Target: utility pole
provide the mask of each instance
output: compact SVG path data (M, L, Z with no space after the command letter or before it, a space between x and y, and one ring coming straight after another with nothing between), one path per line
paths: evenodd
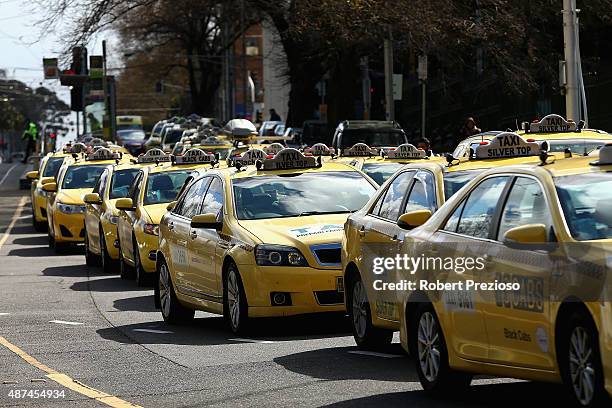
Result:
M384 42L384 59L385 81L385 95L386 115L386 119L390 121L395 120L394 108L393 85L393 41L391 28L389 26L388 31L388 35Z
M362 77L362 89L363 111L363 120L370 120L371 99L371 95L370 91L371 87L371 82L369 74L369 60L367 56L362 57L360 62L360 66Z
M566 85L565 89L566 103L566 118L571 119L577 122L581 120L580 97L578 86L578 74L577 53L578 47L576 35L577 29L577 19L576 0L563 0L563 12L564 51L566 72Z
M422 104L421 109L421 137L426 137L426 98L427 94L426 90L428 74L428 59L426 54L418 56L418 78L421 83L422 93L421 100Z
M241 0L241 62L242 70L241 68L242 85L243 103L244 109L243 107L244 116L246 117L248 113L248 102L247 98L248 78L246 55L246 17L245 0Z

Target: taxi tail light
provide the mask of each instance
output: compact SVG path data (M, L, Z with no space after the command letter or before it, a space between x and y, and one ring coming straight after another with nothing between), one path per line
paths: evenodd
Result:
M528 142L535 142L536 140L532 138L529 138L525 140Z
M487 145L490 143L487 141L483 141L479 142L479 145Z

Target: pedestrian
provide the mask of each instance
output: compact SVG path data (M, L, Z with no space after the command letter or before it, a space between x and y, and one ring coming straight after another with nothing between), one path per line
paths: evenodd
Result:
M482 132L482 130L476 126L476 123L474 118L472 117L468 117L460 131L460 134L463 139L467 138L474 135Z
M417 148L425 151L427 156L431 156L432 154L431 147L431 143L429 139L425 137L421 137L417 143Z
M36 124L32 120L26 120L27 126L26 124L26 129L22 135L22 140L26 140L26 147L24 157L22 163L27 163L29 156L36 151L36 144L38 136L38 129Z
M270 121L282 121L281 117L280 116L275 110L274 108L273 108L269 110L270 116Z

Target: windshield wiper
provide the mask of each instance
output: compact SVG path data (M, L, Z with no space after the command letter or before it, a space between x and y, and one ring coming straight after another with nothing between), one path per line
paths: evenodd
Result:
M308 211L302 212L296 216L299 216L297 217L313 215L334 214L351 213L355 211L353 210L342 210L338 211L331 211L327 212L315 211Z

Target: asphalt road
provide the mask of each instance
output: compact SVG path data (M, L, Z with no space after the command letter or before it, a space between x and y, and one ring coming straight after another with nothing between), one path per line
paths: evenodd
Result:
M166 325L153 306L152 291L138 289L133 282L122 281L117 275L106 275L99 269L85 267L82 248L75 248L59 256L48 248L46 234L36 234L32 227L27 192L17 190L18 177L9 175L0 184L0 406L128 406L132 404L148 407L228 406L251 407L278 406L333 407L451 407L525 407L557 404L563 407L565 395L559 386L504 379L478 378L468 393L434 401L422 392L410 357L404 354L396 338L393 345L380 354L361 353L355 346L344 316L318 316L303 318L262 320L251 338L236 338L224 325L221 317L198 312L194 325L179 327ZM46 390L60 398L15 398L15 390ZM0 181L12 165L0 164ZM24 169L13 168L14 176Z

